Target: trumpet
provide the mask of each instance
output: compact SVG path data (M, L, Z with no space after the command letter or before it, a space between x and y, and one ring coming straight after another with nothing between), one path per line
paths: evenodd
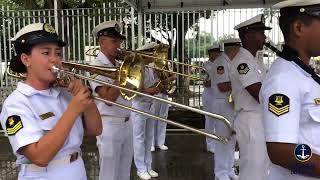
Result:
M94 99L97 100L114 105L118 107L123 108L139 113L157 120L163 121L169 124L194 132L198 134L207 136L216 140L226 143L231 136L235 134L235 132L232 127L229 121L224 117L220 115L211 113L184 105L154 96L142 93L138 91L127 88L126 87L103 81L77 73L64 69L53 66L51 72L61 74L59 73L70 75L80 79L96 82L107 86L116 88L125 92L129 92L133 94L143 96L166 103L188 110L215 118L224 122L227 127L229 131L229 136L226 137L213 134L183 124L148 113L134 108L117 103L103 99L97 96L93 96ZM73 63L67 65L67 63L63 63L63 65L76 69L81 70L86 70L90 73L94 72L95 73L99 72L101 69L98 71L93 67L87 67L86 65ZM24 77L11 73L9 68L7 68L7 75L21 79ZM118 76L125 76L125 74L119 73ZM118 77L119 79L124 78L122 77ZM142 80L139 77L138 79Z

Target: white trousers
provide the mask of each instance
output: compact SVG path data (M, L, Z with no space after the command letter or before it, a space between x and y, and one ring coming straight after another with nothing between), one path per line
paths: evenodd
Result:
M236 137L239 144L240 152L240 171L239 180L266 180L268 175L269 168L270 162L269 158L267 154L265 138L264 133L264 129L262 123L262 118L261 113L253 112L246 112L240 111L236 117L234 124L236 132Z
M212 99L213 99L212 96L208 95L208 93L204 93L202 96L203 108L204 111L212 112L212 103L214 103ZM205 129L206 131L211 133L215 133L215 131L216 121L212 118L208 116L205 116ZM208 151L214 152L215 150L215 144L216 142L212 138L206 137L206 146Z
M82 158L80 158L75 161L71 163L54 167L47 168L46 170L40 171L35 171L27 170L23 168L19 171L18 180L87 180L85 168Z
M107 116L102 116L103 127L103 131L101 135L97 137L97 144L100 156L100 165L99 180L130 180L130 175L131 166L133 155L133 147L132 120L125 122L116 122L110 119L113 117Z
M134 161L135 164L138 172L147 172L147 171L152 169L151 165L152 163L152 157L151 152L152 140L154 132L154 121L153 119L138 113L134 112L132 112L133 127L133 131ZM141 102L133 101L132 107L146 112L151 112L151 108L152 102Z
M152 142L152 146L158 146L163 145L165 144L166 132L167 123L157 120L155 120L154 125L155 123L154 130L154 134ZM169 104L160 102L160 101L155 100L152 105L152 110L150 111L154 112L154 114L163 118L167 119L168 116ZM159 97L166 99L168 98L168 95L162 94L160 94Z
M229 176L233 176L236 174L235 173L233 169L234 161L234 154L235 150L236 138L234 134L230 139L227 144L223 144L222 142L216 141L215 146L215 153L214 158L215 162L214 165L215 179L218 180L230 180ZM227 100L228 99L215 99L214 102L215 102L213 106L213 113L219 114L223 116L229 120L232 126L233 126L234 116L234 112L230 104ZM216 120L216 124L215 131L217 135L224 136L224 137L229 136L229 131L227 127L222 121L218 120Z

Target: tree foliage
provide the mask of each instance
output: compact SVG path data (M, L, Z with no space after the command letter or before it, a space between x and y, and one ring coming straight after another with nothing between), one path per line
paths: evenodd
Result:
M17 9L53 9L54 7L54 0L0 0L0 5L8 5L12 8ZM62 9L81 8L86 8L99 7L104 3L113 2L117 2L120 0L57 0L58 9Z

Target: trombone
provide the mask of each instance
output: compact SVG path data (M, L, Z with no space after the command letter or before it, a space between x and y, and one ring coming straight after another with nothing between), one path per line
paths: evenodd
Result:
M198 80L203 81L204 79L190 75L173 71L165 68L171 64L180 65L189 67L206 71L202 66L193 65L185 63L169 60L167 58L169 47L168 45L164 44L158 44L157 46L153 48L155 50L152 52L146 52L131 50L119 50L121 55L122 54L126 55L129 54L137 54L143 57L145 64L153 63L156 65L154 66L147 65L147 67L152 68L156 70L162 71L190 78L194 80Z
M209 133L205 131L194 128L183 124L148 113L134 108L103 99L97 96L93 96L94 99L107 103L136 112L158 120L163 121L169 124L191 131L195 133L209 137L222 142L222 143L226 143L231 136L235 134L235 132L232 127L229 121L224 117L220 115L211 113L184 105L154 96L142 93L122 86L116 85L112 83L107 82L96 79L70 71L54 66L53 65L52 70L55 73L60 73L69 75L74 76L80 79L92 81L108 86L116 88L126 92L129 92L133 94L138 95L144 96L150 98L182 108L188 110L205 115L215 118L224 122L227 127L229 131L229 136L225 137ZM63 65L74 68L78 70L86 70L89 72L93 72L97 73L94 67L87 67L86 65L73 63L66 65L68 63L64 62ZM11 72L10 68L8 66L7 70L7 74L12 77L20 79L24 79L26 77L21 75L22 74L17 75ZM108 71L107 69L102 71ZM122 77L118 77L121 79ZM121 74L124 75L126 74Z
M187 77L196 80L204 81L204 78L194 76L182 73L172 71L163 67L170 65L169 64L181 65L201 70L206 72L205 68L201 66L184 63L171 60L168 60L167 57L169 46L165 44L160 44L154 48L156 50L153 52L146 52L131 50L119 49L120 54L121 54L119 57L120 61L124 57L128 55L134 55L132 54L138 55L143 57L142 59L144 60L145 64L154 63L155 65L156 66L145 65L148 67L157 70L175 74L181 76ZM99 47L89 48L85 53L86 55L91 56L97 56L97 52L99 51Z
M122 63L120 67L110 68L111 67L93 66L95 65L82 64L71 62L62 62L63 67L80 70L89 72L90 73L92 78L94 79L97 75L105 76L117 81L118 82L120 87L124 87L137 91L141 91L143 79L144 77L144 64L141 60L140 62L141 57L135 54L131 54L124 57L124 61ZM120 93L124 99L129 100L133 99L136 95L136 94L131 92L120 89Z

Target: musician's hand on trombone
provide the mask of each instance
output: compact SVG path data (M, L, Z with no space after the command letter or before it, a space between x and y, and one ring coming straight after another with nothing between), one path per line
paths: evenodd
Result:
M73 96L70 102L69 107L69 108L74 110L77 114L79 114L87 109L88 106L92 103L93 103L93 99L92 99L90 90L81 82L81 80L75 78L71 78L70 85L69 83L68 89L71 93Z
M170 77L166 77L166 79L161 80L161 83L160 84L165 86L166 85L167 85L171 82L176 80L176 75L171 75Z
M160 88L157 86L153 86L148 88L143 88L143 93L145 93L151 95L158 94L160 92Z

